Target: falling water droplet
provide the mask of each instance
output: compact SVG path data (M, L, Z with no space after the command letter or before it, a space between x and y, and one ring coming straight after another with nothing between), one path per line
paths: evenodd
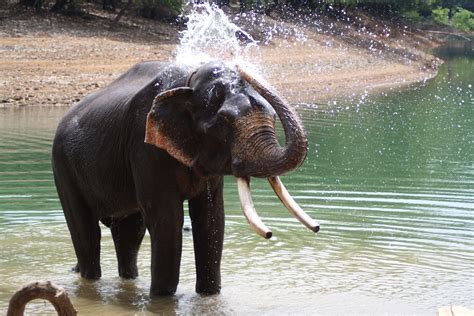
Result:
M228 16L219 8L215 4L203 3L201 4L192 4L191 11L187 16L188 21L186 30L182 32L180 43L177 48L175 58L176 62L187 66L196 67L213 60L221 60L233 63L237 60L243 59L243 55L247 54L251 48L257 47L257 41L254 40L251 35L230 21ZM245 38L246 44L242 44L239 40L239 36ZM242 17L247 16L242 13ZM235 21L240 18L236 17Z

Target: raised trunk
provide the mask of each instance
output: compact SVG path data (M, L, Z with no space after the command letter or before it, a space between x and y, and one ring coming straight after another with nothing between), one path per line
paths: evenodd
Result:
M236 127L245 139L247 144L242 144L243 148L238 149L238 155L234 156L236 158L234 171L237 171L237 175L248 175L258 177L269 177L283 174L300 166L306 157L308 144L306 133L297 114L284 99L279 96L274 90L257 80L238 65L238 70L243 79L249 82L255 90L267 100L271 104L281 121L285 135L285 144L282 148L278 142L275 133L274 122L269 118L259 114L255 113L247 117L236 122Z

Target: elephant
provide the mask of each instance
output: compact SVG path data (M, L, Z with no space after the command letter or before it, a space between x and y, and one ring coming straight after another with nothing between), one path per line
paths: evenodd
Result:
M220 270L224 233L223 175L237 176L238 189L244 214L252 227L265 238L270 238L272 233L262 222L255 211L251 197L249 185L250 177L268 178L281 200L298 219L316 233L319 229L319 224L302 211L285 189L277 176L299 167L307 155L307 137L298 115L275 90L241 66L232 66L220 61L208 62L194 69L172 62L147 61L137 64L109 85L87 96L68 110L58 125L52 147L52 167L56 186L78 262L74 270L87 279L101 278L100 255L100 222L111 229L118 262L119 277L132 279L138 277L137 254L146 229L151 237L151 296L174 295L178 285L182 243L183 216L183 202L188 201L195 255L196 277L196 292L204 294L218 294L221 288L221 274ZM283 147L278 143L275 130L277 115L281 120L286 139Z

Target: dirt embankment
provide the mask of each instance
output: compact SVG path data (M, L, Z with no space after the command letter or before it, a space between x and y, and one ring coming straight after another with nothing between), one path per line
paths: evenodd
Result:
M360 14L339 19L323 16L313 16L296 24L276 17L259 16L259 27L255 27L255 19L240 19L244 29L260 40L261 46L252 57L259 62L268 80L293 102L322 102L364 94L378 90L401 86L431 78L435 74L440 60L424 52L439 44L420 33L414 33L402 26L387 22L382 23L371 17ZM28 12L12 17L0 18L0 107L38 105L69 106L87 94L107 84L135 63L146 60L170 60L179 40L179 27L149 20L124 18L115 30L109 30L111 16L98 11L91 11L89 17L67 17L59 15L37 16Z

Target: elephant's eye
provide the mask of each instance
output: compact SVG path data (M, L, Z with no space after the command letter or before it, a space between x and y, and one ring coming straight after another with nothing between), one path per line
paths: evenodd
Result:
M219 105L223 102L225 97L226 91L225 85L219 82L216 82L209 90L209 100L211 105Z

